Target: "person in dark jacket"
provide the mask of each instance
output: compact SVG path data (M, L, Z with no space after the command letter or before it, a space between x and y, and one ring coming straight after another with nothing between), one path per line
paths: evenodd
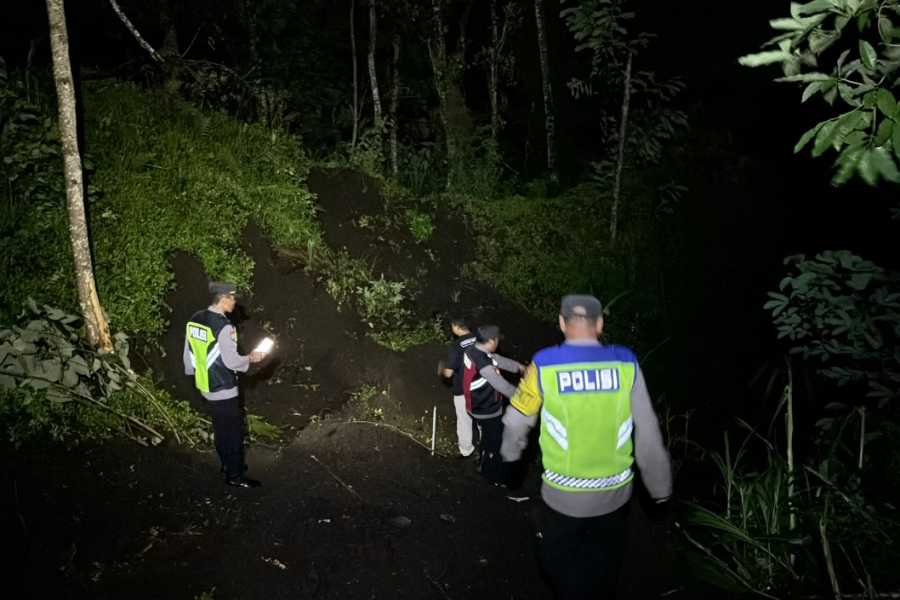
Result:
M499 455L503 434L502 414L504 406L503 397L511 397L517 389L500 375L500 369L514 373L524 373L525 366L514 360L502 356L496 353L500 337L500 329L495 325L483 325L476 328L476 342L465 350L464 359L463 387L468 411L477 424L481 433L480 446L481 459L480 464L482 475L494 484L502 484L504 480L502 462Z
M473 443L473 434L474 424L466 406L465 396L463 392L462 383L464 366L463 359L465 350L476 342L475 335L471 333L466 321L460 318L456 318L451 321L451 330L456 338L449 348L447 361L440 372L445 379L451 379L452 397L456 415L456 427L460 457L465 458L471 456L475 450Z
M222 465L227 485L245 488L259 487L260 482L244 476L243 435L243 418L240 404L237 372L246 372L251 364L261 361L265 355L256 351L248 355L240 355L237 348L237 331L226 315L235 309L236 303L236 287L231 283L213 282L208 286L213 300L209 307L194 314L187 323L183 358L185 374L193 376L195 385L207 402L213 425L215 446Z

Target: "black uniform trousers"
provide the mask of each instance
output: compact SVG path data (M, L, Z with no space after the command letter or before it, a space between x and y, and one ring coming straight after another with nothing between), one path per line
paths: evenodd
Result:
M244 469L243 444L243 416L239 396L227 399L206 401L213 426L215 447L224 470L226 478L233 479L243 475Z
M493 483L505 483L503 462L500 453L503 435L503 427L502 416L498 416L482 419L473 418L473 422L477 423L480 434L479 444L481 473L487 480Z
M538 542L538 553L542 568L559 600L594 600L614 598L625 547L625 529L628 504L611 513L595 517L577 518L563 515L543 504L538 523L540 538Z

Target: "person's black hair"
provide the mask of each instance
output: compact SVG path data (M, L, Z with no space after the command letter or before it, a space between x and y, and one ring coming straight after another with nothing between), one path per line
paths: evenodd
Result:
M462 317L455 317L450 320L451 327L455 326L467 330L471 330L468 324L468 320Z
M500 339L500 330L498 326L494 325L481 325L476 328L476 341L479 343L484 343L492 339Z

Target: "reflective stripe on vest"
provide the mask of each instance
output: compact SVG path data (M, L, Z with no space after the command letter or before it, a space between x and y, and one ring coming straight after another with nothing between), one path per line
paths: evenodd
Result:
M592 479L571 477L553 472L546 469L543 474L543 479L564 488L585 489L607 489L617 487L628 481L632 478L632 471L630 467L620 473L606 477Z
M208 371L213 364L221 355L217 344L207 355L206 361L206 367ZM192 366L196 371L196 363L193 352L190 352L190 361Z

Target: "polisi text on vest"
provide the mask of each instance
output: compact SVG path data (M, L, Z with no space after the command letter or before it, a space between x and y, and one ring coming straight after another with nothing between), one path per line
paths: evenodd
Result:
M602 369L582 369L557 372L557 388L560 394L603 391L619 391L619 374L617 368L604 368Z

